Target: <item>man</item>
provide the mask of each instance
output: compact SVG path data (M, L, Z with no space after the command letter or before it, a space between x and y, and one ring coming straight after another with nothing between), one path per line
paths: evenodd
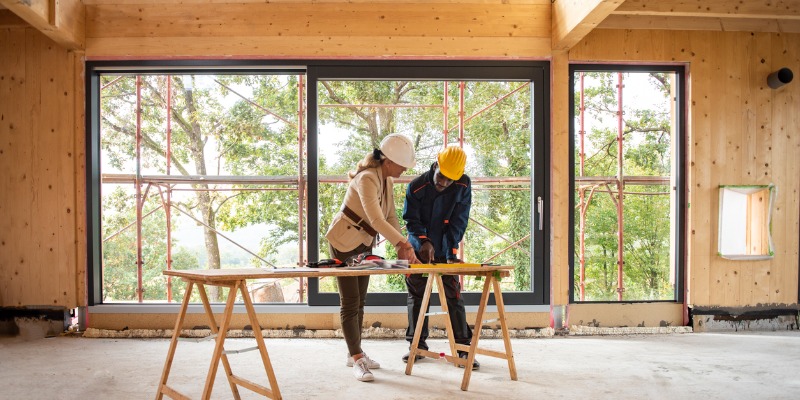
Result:
M424 263L462 263L457 257L458 247L467 228L472 199L470 178L464 172L466 161L466 155L462 148L450 145L439 152L437 160L428 171L413 180L408 186L406 195L403 215L409 235L409 241L412 245L418 258ZM447 275L442 276L452 329L456 343L469 345L472 337L472 332L467 324L464 303L460 295L461 285L457 276ZM411 274L406 279L408 298L407 302L409 323L406 333L406 340L412 343L427 281L421 274ZM423 325L418 348L427 350L428 319L426 316ZM459 358L467 359L467 353L459 350ZM478 361L473 361L473 370L478 369L480 365ZM404 363L408 361L409 353L402 357Z

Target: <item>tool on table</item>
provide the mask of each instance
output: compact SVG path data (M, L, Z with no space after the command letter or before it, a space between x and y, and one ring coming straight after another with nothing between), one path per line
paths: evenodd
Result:
M340 267L345 265L341 260L335 259L324 259L314 262L308 262L306 267L313 268L333 268Z

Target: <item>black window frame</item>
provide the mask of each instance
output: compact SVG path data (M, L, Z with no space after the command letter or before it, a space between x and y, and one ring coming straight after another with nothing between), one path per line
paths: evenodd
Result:
M546 200L541 215L537 211L535 198L549 199L550 144L550 64L545 62L455 61L352 61L329 64L310 65L308 71L307 101L309 116L317 107L317 81L322 80L379 80L383 79L408 80L512 80L529 81L534 84L531 91L532 151L531 201L532 267L531 274L532 290L528 292L504 292L504 303L510 305L540 305L549 304L549 252L545 250L545 239L549 237L549 206ZM308 204L318 203L317 185L310 182L318 182L317 155L317 119L308 117ZM320 293L318 279L309 279L308 305L339 305L339 293ZM366 305L371 306L393 306L406 304L407 293L368 293ZM307 232L316 234L319 230L319 210L309 207ZM319 241L309 236L308 241L308 258L319 255ZM480 299L480 293L462 293L466 305L477 305ZM439 305L438 298L431 298L431 304ZM495 304L494 295L489 298L489 304ZM542 218L542 230L536 230Z
M307 81L307 201L309 205L318 203L317 81L321 79L351 79L476 80L516 80L533 82L534 88L531 92L532 150L531 202L532 256L531 276L532 292L504 292L504 302L508 305L549 305L549 247L546 240L550 236L549 205L545 200L542 212L537 211L535 198L549 199L550 159L550 63L545 61L404 61L280 60L116 60L111 61L87 61L85 86L86 100L86 123L87 277L88 283L87 298L89 307L102 304L102 281L100 169L100 75L109 72L127 74L245 74L260 73L305 74ZM310 261L318 261L319 247L319 217L317 207L308 207L307 222L307 254ZM338 293L318 293L318 279L312 277L309 281L308 306L339 305ZM405 305L406 293L369 293L367 301L368 306L394 306ZM477 305L481 293L463 293L466 305ZM438 297L432 303L438 305ZM489 304L494 304L493 295Z
M569 221L568 263L569 267L569 304L617 304L640 303L683 303L685 296L686 235L685 230L686 225L687 191L686 187L687 119L686 97L688 92L686 76L688 68L682 64L575 64L569 65L569 202L570 206ZM675 226L675 284L673 300L661 300L583 301L575 300L575 216L573 211L575 206L575 140L577 132L575 125L575 75L580 72L671 72L676 74L676 125L677 154L673 162L677 163L677 175L675 179L676 201Z

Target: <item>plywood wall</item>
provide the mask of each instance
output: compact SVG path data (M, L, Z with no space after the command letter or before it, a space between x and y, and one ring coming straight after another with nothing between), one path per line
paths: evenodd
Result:
M412 0L400 3L366 1L229 3L205 2L188 6L184 4L165 4L146 0L131 4L87 4L86 55L91 58L135 57L140 58L180 57L359 58L401 57L406 58L544 58L550 55L550 0L491 0L475 2Z
M79 259L84 241L82 224L84 203L82 166L84 155L82 134L76 136L75 131L83 132L82 101L82 57L78 54L67 52L34 28L0 28L0 144L0 307L43 306L72 308L77 306L81 291L77 290L85 269Z
M795 81L777 90L769 89L765 78L772 71L785 66L800 74L800 35L775 33L626 30L602 30L595 30L569 52L570 62L650 62L685 63L689 66L688 195L688 303L698 306L746 306L798 303L798 249L800 241L800 156L800 82ZM766 261L730 261L717 256L718 185L775 183L778 191L773 217L772 230L776 248L774 259Z

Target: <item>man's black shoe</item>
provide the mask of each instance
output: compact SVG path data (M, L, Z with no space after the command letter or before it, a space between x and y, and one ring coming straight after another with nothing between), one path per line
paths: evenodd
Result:
M480 363L476 360L478 359L474 359L472 365L472 371L476 370L480 368ZM459 358L464 359L466 360L468 357L468 353L464 352L460 352L459 354ZM464 366L459 364L459 368L463 368Z
M403 356L402 357L402 361L405 363L407 363L409 359L410 355L410 351L409 353L407 353ZM426 357L423 356L418 354L415 357L415 361L418 361Z

